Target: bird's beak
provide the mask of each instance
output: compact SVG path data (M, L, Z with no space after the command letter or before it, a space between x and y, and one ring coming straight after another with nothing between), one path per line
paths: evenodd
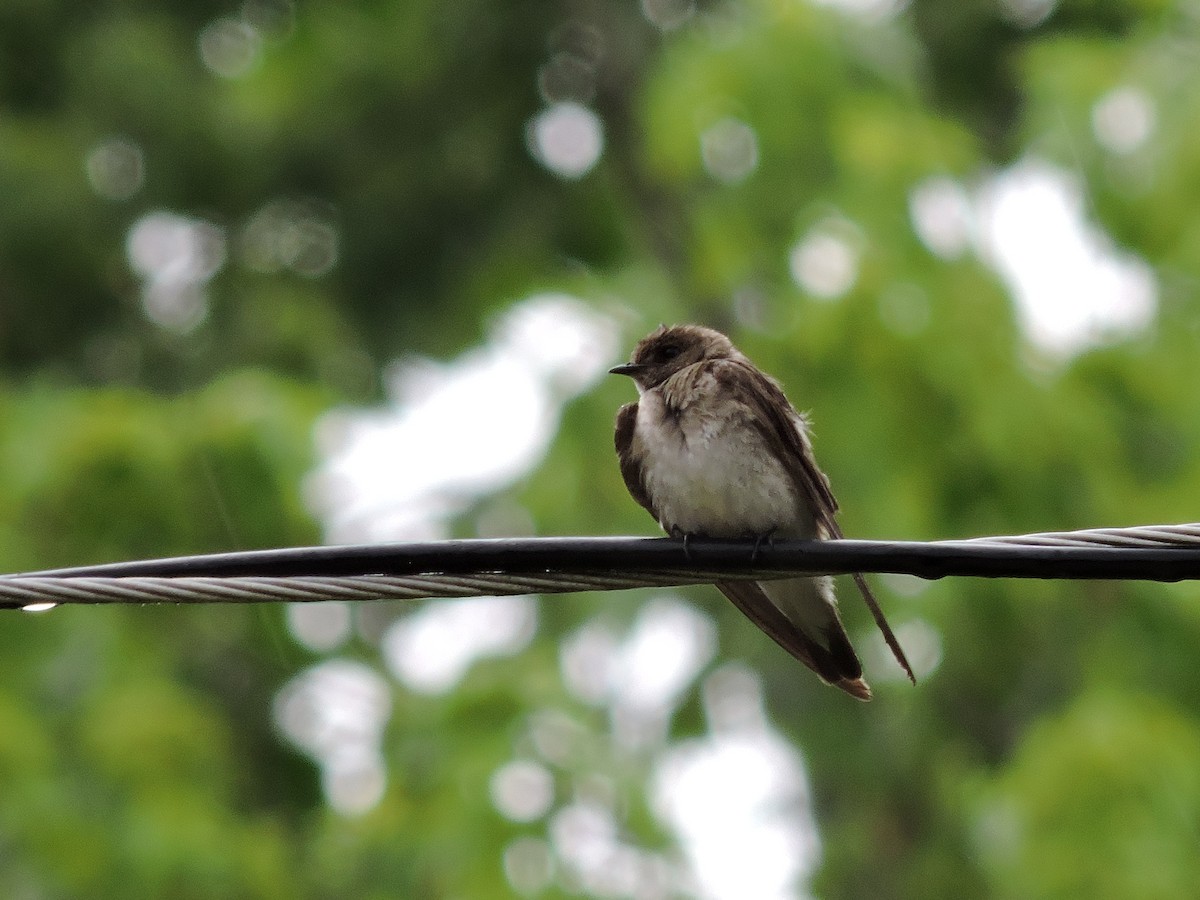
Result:
M628 363L613 367L609 371L610 374L614 374L623 375L631 377L635 377L646 368L643 364Z

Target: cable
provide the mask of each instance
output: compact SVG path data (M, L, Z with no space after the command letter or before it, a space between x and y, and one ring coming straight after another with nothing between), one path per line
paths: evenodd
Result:
M1200 578L1200 523L925 542L865 541L780 541L755 548L752 542L694 538L687 543L667 538L587 537L474 540L279 549L128 562L0 576L0 607L17 608L53 603L184 603L399 599L550 593L683 585L744 578L763 579L858 572L904 573L930 579L952 576L1176 581Z

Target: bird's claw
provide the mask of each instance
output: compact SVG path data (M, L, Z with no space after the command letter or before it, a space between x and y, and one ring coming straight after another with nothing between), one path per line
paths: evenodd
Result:
M774 550L774 535L778 527L773 527L765 533L758 533L750 535L754 537L754 544L751 555L751 564L756 563L759 559L761 549L764 543L770 548Z
M672 538L682 540L684 555L689 563L694 562L691 550L690 543L693 536L692 532L687 532L676 526L672 526L669 533Z

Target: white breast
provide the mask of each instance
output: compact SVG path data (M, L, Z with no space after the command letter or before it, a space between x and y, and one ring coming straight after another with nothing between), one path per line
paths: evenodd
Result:
M640 399L634 441L643 458L643 479L664 528L714 537L738 537L775 531L779 537L813 537L816 533L811 512L798 498L794 481L754 428L746 423L738 408L711 402L695 402L685 405L676 419L664 418L664 402L657 391L648 391Z

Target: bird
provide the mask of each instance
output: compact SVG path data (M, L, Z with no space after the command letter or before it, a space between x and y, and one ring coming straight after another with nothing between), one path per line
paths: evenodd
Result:
M764 539L841 539L842 533L835 519L838 507L828 479L815 462L808 418L790 403L778 381L758 369L723 333L702 325L661 326L637 343L628 362L608 370L633 379L639 399L618 409L614 439L621 475L633 499L647 510L670 536L688 538L754 539L756 551ZM839 615L832 577L807 576L781 580L719 582L715 586L750 620L823 681L862 701L871 699L871 691ZM913 670L864 578L856 573L853 578L894 656L914 683Z

